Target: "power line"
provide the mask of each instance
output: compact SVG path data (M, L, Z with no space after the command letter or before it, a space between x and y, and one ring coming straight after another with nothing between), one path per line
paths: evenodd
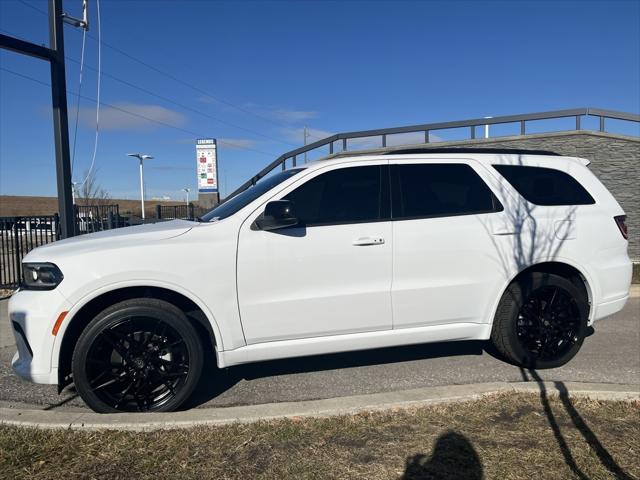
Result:
M256 113L251 111L236 104L223 99L201 88L183 80L167 72L144 61L113 45L103 42L103 45L140 64L172 80L197 92L207 96L218 102L236 109L246 114L250 115L277 126L290 129L290 125L285 124ZM21 3L42 14L49 15L45 11L23 0L17 0ZM97 41L96 37L92 36L91 34L87 34L88 37Z
M101 90L101 53L102 49L101 34L100 0L96 0L98 29L98 62L97 79L96 108L96 120L94 141L94 145L91 163L84 180L80 184L84 185L90 177L94 167L97 153L99 134L99 121ZM78 106L80 101L80 94L79 92L78 101ZM83 28L84 32L86 32L87 28Z
M102 70L101 75L156 98L179 107L210 119L233 128L238 129L257 136L289 146L296 147L299 146L285 141L233 123L222 119L162 95L153 92L141 86L140 86ZM80 61L65 55L65 60L69 61L79 65L82 70L82 57ZM20 36L5 29L0 29L2 31L9 35L20 38ZM98 69L88 65L83 67L98 73ZM35 6L33 8L37 10ZM84 51L84 42L83 49Z
M206 135L186 129L155 119L146 116L106 102L100 101L100 105L117 110L130 115L170 128L187 133L196 137L206 137ZM219 144L231 147L255 152L273 157L277 156L272 153L249 147L227 140L218 140ZM50 87L50 84L30 76L0 66L0 70L45 86ZM96 99L82 95L78 97L88 101L96 102ZM67 91L67 93L74 96L78 96L76 92Z
M246 132L273 141L291 146L297 146L295 145L248 128L226 121L177 101L171 99L167 97L153 92L145 88L108 73L109 72L102 71L102 75L129 87L138 90L163 101L208 118L220 123ZM74 63L78 63L77 60L67 57L68 60ZM97 69L87 65L86 68L93 71Z

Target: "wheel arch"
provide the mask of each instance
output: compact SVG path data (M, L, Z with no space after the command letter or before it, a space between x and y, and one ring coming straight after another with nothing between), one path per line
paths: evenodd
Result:
M552 260L534 264L520 270L516 273L504 284L495 301L492 310L492 314L489 320L492 325L493 323L498 306L509 286L525 276L535 272L542 273L556 274L568 279L585 294L589 308L589 323L591 323L594 310L593 305L594 293L594 286L589 277L584 270L573 264L564 260Z
M57 355L58 377L58 390L60 391L67 385L71 383L71 360L75 345L81 333L92 319L101 311L108 306L121 301L137 298L154 298L166 301L181 309L198 332L205 349L209 349L214 353L216 346L222 347L222 338L218 327L211 314L203 303L196 298L172 288L163 286L151 285L136 285L132 286L122 286L98 292L84 299L74 309L73 316L67 321L59 343L59 350L52 355Z

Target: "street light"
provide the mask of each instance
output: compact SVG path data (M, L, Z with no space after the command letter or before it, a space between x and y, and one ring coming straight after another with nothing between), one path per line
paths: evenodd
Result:
M187 207L189 204L189 197L190 189L188 188L183 188L182 191L184 191L186 194L186 201Z
M144 180L143 165L143 161L146 160L153 159L154 157L145 154L135 153L129 153L128 156L134 157L139 159L140 183L141 198L142 218L144 221L145 217L144 194Z

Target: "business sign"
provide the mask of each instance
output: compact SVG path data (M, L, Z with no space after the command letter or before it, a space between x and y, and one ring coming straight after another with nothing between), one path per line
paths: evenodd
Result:
M197 179L199 192L210 193L218 192L217 159L217 147L215 139L197 139L196 142Z

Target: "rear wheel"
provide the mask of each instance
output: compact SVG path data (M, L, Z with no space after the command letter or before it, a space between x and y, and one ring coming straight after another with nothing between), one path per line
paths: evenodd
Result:
M91 321L78 340L72 358L72 371L76 389L85 402L95 411L104 413L123 411L172 411L179 407L192 393L200 377L203 356L201 343L197 333L182 311L173 305L157 299L134 299L121 302L104 310Z
M529 368L554 368L565 364L577 354L587 334L588 304L585 294L570 281L558 275L542 273L534 273L511 284L503 296L497 310L492 330L491 339L498 351L513 363Z

